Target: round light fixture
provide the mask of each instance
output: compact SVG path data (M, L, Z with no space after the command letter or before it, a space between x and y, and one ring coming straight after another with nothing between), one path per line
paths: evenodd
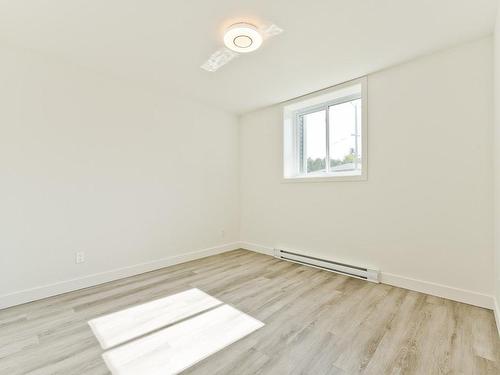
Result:
M224 43L226 47L236 52L242 53L246 53L254 51L260 47L263 40L262 36L259 32L256 27L250 24L244 23L239 23L231 26L225 31L224 38Z

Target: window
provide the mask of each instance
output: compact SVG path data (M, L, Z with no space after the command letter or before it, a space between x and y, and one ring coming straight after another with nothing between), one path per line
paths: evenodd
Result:
M284 177L288 180L300 180L304 181L323 180L357 180L366 178L366 79L359 79L310 96L285 106L284 111Z

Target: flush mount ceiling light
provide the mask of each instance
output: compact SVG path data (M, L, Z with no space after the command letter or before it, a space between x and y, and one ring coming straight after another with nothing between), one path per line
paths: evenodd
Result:
M263 40L262 36L256 27L250 24L244 23L239 23L231 26L225 31L224 38L224 42L225 46L233 51L240 53L246 53L254 51L258 49L261 45Z
M223 40L226 47L224 47L214 52L209 58L201 67L203 69L209 72L215 72L221 67L242 54L254 51L262 45L263 41L282 33L283 29L273 24L259 27L245 23L238 23L231 26L225 31Z

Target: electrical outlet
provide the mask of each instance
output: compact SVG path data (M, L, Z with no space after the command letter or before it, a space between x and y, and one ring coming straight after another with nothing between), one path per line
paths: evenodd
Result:
M225 230L221 230L220 234L221 232L221 238L225 238L226 233Z
M76 255L75 260L77 264L85 262L85 252L81 251L77 252L76 251Z

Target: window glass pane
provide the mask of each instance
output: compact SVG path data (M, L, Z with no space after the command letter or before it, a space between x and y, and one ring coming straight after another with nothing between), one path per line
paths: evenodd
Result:
M361 99L351 101L329 107L329 136L330 170L332 173L346 171L361 170Z
M326 114L325 110L319 111L307 114L301 116L301 140L300 144L301 150L301 173L320 173L326 171Z

